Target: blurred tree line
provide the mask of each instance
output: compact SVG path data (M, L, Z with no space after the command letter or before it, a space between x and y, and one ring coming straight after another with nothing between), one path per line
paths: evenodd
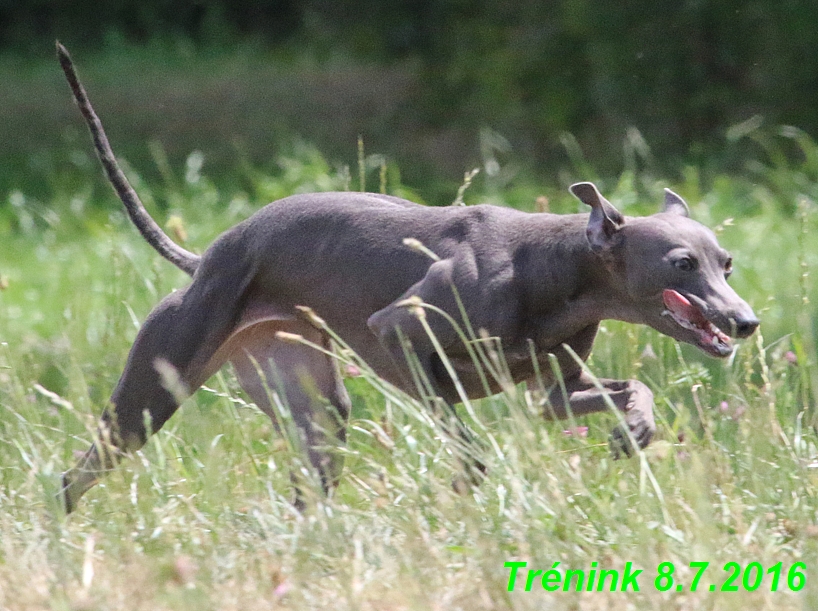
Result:
M575 134L589 157L600 164L620 162L627 127L636 126L660 159L698 161L722 151L727 127L761 114L768 125L794 124L816 135L818 123L818 3L813 0L626 0L619 2L592 2L588 0L277 0L264 2L239 0L0 0L0 49L24 52L59 38L75 49L101 49L113 34L134 44L159 38L185 38L198 47L226 47L251 39L266 48L306 50L317 58L339 54L371 62L411 61L419 69L422 95L411 103L420 120L443 127L491 126L537 162L546 163L563 133Z

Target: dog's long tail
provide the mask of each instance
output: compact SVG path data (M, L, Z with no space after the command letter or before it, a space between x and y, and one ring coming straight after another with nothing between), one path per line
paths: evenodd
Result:
M109 181L125 207L132 221L146 241L166 259L190 275L194 274L200 262L200 257L182 248L171 240L149 214L119 166L112 150L101 122L91 105L84 88L78 79L70 56L64 46L57 42L56 46L58 59L65 74L77 104L91 133L95 149Z

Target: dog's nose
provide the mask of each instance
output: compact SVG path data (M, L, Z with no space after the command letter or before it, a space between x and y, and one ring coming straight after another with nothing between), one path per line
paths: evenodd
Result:
M745 318L735 318L735 328L736 336L740 338L746 338L753 334L761 322L756 317L752 316Z

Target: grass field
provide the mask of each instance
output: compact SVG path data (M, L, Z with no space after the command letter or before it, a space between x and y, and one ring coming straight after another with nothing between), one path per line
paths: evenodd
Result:
M632 460L612 461L606 439L617 418L607 413L571 423L544 422L536 396L519 386L461 412L489 447L487 480L469 495L459 496L450 486L457 469L450 440L424 409L366 375L348 379L353 408L343 481L331 500L314 495L308 512L299 516L289 503L289 471L302 463L265 417L243 397L229 369L212 378L148 444L86 496L77 511L66 520L53 501L58 475L88 443L97 417L117 379L139 324L162 296L185 283L184 276L156 256L127 223L114 197L82 185L53 189L53 200L36 202L20 190L9 194L0 246L0 594L0 609L359 609L368 611L486 609L818 609L818 445L814 414L818 377L814 333L818 296L811 274L818 264L818 218L813 201L818 193L818 148L801 134L786 131L757 139L766 149L737 177L718 176L706 183L689 167L682 182L668 184L631 170L604 184L604 192L627 215L654 212L664 186L671 186L691 202L694 217L715 229L736 260L732 284L763 319L759 334L740 344L733 359L717 362L648 329L606 321L588 365L598 376L639 378L654 390L659 431L653 446ZM200 251L221 231L273 198L297 191L343 188L350 181L307 147L281 162L277 175L255 173L250 194L218 192L201 172L195 155L184 168L165 169L163 184L135 184L160 220L187 231L187 246ZM525 592L529 568L546 571L558 564L558 571L577 570L640 570L638 592L609 592L544 591L539 574ZM578 205L561 189L530 184L500 187L479 180L467 193L467 202L490 200L533 209L536 194L549 196L552 211L571 212ZM526 562L510 592L508 562ZM793 161L782 152L794 140L801 146ZM690 591L698 567L709 562L695 592ZM672 563L674 583L656 576Z

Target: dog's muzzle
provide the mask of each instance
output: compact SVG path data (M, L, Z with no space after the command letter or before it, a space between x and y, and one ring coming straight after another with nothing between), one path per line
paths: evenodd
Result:
M703 308L696 302L701 301L694 297L688 298L677 291L667 288L663 293L663 302L666 308L665 314L674 320L676 324L692 333L695 338L695 343L698 347L712 356L721 357L729 356L733 350L732 337L745 338L751 335L759 325L759 321L754 315L730 318L729 335L722 330L707 317Z

